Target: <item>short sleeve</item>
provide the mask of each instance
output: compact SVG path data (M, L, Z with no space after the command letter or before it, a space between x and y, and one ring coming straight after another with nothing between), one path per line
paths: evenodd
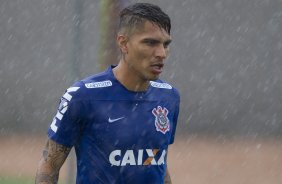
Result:
M79 98L79 88L81 87L70 87L61 98L59 108L58 106L57 112L52 122L48 131L48 137L54 141L58 143L68 147L72 147L76 142L79 138L82 127L83 119L83 106L82 102Z

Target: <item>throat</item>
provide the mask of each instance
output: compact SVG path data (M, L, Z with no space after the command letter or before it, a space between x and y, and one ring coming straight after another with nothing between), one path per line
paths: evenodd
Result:
M132 76L125 72L123 72L119 66L118 66L113 69L113 73L115 77L127 90L135 92L140 92L145 91L149 88L150 82L151 81L145 80L143 80L136 76Z
M145 81L147 82L137 84L132 86L132 89L128 89L134 91L135 92L139 92L146 91L149 87L149 81Z

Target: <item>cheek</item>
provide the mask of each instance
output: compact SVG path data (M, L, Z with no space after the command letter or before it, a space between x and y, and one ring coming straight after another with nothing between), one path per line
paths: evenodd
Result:
M142 48L136 48L138 49L134 49L130 50L129 55L129 57L139 63L136 64L140 64L146 62L146 60L150 59L152 57L153 53L152 49Z
M143 60L147 60L151 58L151 56L152 58L154 54L152 53L154 53L154 49L150 48L146 48L148 47L144 48L140 48L138 53L137 55L139 59Z

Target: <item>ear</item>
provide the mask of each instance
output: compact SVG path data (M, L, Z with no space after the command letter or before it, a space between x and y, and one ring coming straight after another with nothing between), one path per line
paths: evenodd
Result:
M128 53L127 43L128 41L127 37L124 35L121 34L117 35L117 43L122 53L124 54Z

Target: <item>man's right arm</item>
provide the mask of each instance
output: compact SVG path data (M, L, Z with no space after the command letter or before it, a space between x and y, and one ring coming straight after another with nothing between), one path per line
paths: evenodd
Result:
M66 159L71 149L71 148L66 147L55 142L50 139L48 139L45 149L43 150L43 154L41 160L40 160L36 175L35 184L57 184L59 176L59 171L61 167Z

